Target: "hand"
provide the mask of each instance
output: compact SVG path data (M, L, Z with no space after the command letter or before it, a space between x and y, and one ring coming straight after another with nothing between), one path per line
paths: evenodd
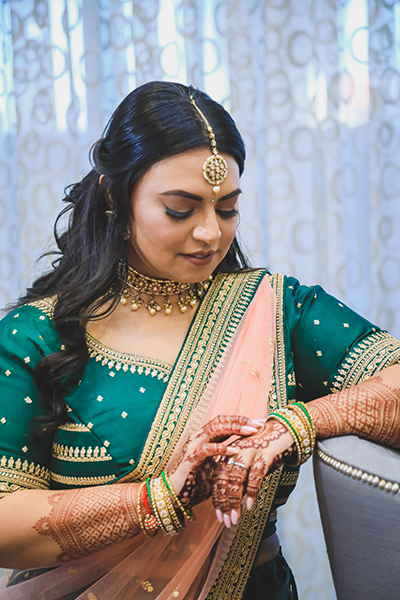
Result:
M237 453L236 449L232 448L224 442L234 435L242 437L256 433L261 426L260 422L243 416L227 415L220 415L202 427L200 431L187 439L176 459L168 467L169 478L179 498L185 507L190 508L206 499L211 495L214 472L219 458L223 456L230 456Z
M255 433L249 437L234 442L228 447L235 450L236 456L228 461L224 460L219 463L212 492L213 504L216 510L216 514L219 521L229 527L231 523L236 524L240 516L243 495L247 492L247 500L246 505L248 509L252 507L261 485L263 478L281 465L285 457L296 451L292 435L286 427L275 419L270 419Z

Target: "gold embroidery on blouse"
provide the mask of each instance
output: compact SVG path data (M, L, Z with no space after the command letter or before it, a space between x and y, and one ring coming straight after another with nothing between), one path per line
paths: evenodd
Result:
M40 299L42 300L38 300L30 302L26 305L31 306L37 308L43 312L50 318L52 318L54 314L54 309L55 301L50 299Z
M172 369L171 365L163 361L149 357L128 353L124 353L116 350L100 342L87 333L86 339L90 357L101 363L102 365L114 370L126 372L129 370L132 374L136 372L140 375L155 377L160 380L167 381Z
M60 475L56 473L50 472L51 480L64 485L68 485L76 487L80 487L101 485L109 483L117 478L114 474L109 475L92 477L75 477Z
M112 460L112 457L107 452L106 447L102 446L103 447L95 446L84 447L61 445L54 442L53 447L52 456L59 460L70 462L100 462Z
M68 422L58 427L58 429L66 431L83 432L90 432L91 429L86 425L82 423Z
M101 363L102 365L114 370L142 374L167 382L172 369L171 365L163 361L149 357L128 353L124 353L114 349L100 342L88 333L86 333L86 339L90 357ZM51 319L54 314L54 300L50 299L44 299L28 303L29 306L34 306L43 312ZM114 376L116 372L112 371L109 375ZM62 344L61 349L66 349Z
M0 498L9 493L22 489L49 489L50 473L46 467L18 458L3 456L0 460Z
M136 468L128 475L120 480L140 480L149 475L160 474L180 437L190 415L196 406L222 354L237 328L264 272L259 270L249 273L227 274L218 274L198 309L196 316L189 331L184 345L179 356L177 364L172 373Z
M396 363L400 362L400 342L386 332L381 331L371 334L362 340L353 348L346 355L334 378L330 391L334 393L341 390L355 385L367 379L383 369Z

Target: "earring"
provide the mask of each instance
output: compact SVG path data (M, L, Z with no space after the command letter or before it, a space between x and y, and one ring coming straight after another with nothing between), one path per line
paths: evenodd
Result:
M127 226L124 234L124 239L125 241L129 239L130 239L131 235L130 229L128 224Z
M116 217L116 212L112 210L109 209L105 211L106 216L108 221L108 223L112 223L115 221Z

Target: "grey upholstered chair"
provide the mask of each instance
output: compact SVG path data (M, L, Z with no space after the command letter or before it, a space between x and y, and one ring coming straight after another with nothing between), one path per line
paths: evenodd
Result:
M314 461L314 470L319 506L329 559L338 600L400 600L400 452L351 436L326 440L318 443Z

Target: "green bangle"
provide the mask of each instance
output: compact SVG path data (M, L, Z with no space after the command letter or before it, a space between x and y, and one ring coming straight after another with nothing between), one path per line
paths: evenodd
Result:
M150 481L151 478L149 476L146 480L146 485L149 501L154 511L154 505L151 497L150 482Z
M306 416L311 428L314 429L311 417L304 403L300 402L296 402L292 405L298 406L303 412Z
M180 501L177 495L170 484L169 479L167 475L163 470L161 474L161 475L164 482L168 490L173 498L180 509L184 514L190 521L194 521L195 517L193 513L185 508Z

